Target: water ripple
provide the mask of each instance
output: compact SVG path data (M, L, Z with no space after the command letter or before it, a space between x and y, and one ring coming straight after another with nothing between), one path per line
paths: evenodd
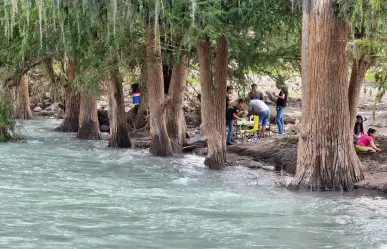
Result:
M0 248L97 248L300 248L387 248L387 202L385 198L356 192L351 194L313 193L292 193L277 187L273 183L276 177L269 171L251 171L243 167L235 167L219 172L209 171L203 164L203 158L192 155L187 155L175 158L154 158L145 150L117 150L106 148L106 141L81 141L75 139L75 134L53 133L52 129L60 123L53 119L24 121L28 142L0 144Z

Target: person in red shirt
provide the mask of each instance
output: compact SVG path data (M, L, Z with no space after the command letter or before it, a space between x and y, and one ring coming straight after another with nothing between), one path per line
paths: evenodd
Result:
M369 128L367 132L368 133L364 135L357 141L356 150L362 152L366 152L368 151L375 152L382 151L375 145L374 140L375 136L376 138L377 132L375 129L371 128Z

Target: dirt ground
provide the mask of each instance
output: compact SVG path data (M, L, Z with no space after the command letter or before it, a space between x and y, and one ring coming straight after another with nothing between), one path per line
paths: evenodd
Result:
M255 165L251 165L250 161L253 160L266 165L274 166L277 171L288 173L290 175L294 175L296 170L297 156L297 150L298 136L280 135L274 135L270 138L261 139L257 142L254 142L242 144L237 144L228 147L228 163L231 165L244 165L251 168L255 168ZM359 182L354 186L357 188L362 188L370 190L375 190L387 193L387 136L380 136L375 139L376 142L383 151L376 153L371 153L359 154L365 176L365 180Z
M376 128L379 134L376 140L382 150L381 152L377 153L360 154L359 157L361 161L366 179L356 184L356 188L361 188L381 191L387 193L387 100L385 96L380 103L374 106L377 90L372 83L364 83L361 92L359 102L358 113L368 119L364 124L365 131L371 127ZM238 144L228 147L228 159L230 164L236 164L249 166L249 160L253 159L266 165L273 165L279 171L287 172L291 175L295 174L296 167L298 135L273 135L271 138L263 139L256 143L242 144ZM275 86L275 82L266 77L253 79L258 85L261 92L279 92ZM290 97L295 98L301 98L301 78L295 78L287 82ZM285 109L285 116L301 119L301 106L291 105Z
M260 168L264 165L274 168L278 171L284 172L290 175L294 174L296 170L297 150L298 136L296 135L300 127L299 123L302 115L300 102L296 101L285 109L285 115L298 121L295 125L286 126L286 131L287 135L278 135L274 134L269 138L260 140L256 143L236 144L233 146L229 146L227 155L228 161L228 165L243 165L252 168ZM363 124L366 131L369 127L373 127L378 130L379 136L376 140L382 150L378 153L363 154L359 155L366 179L356 184L356 187L371 190L381 191L387 193L387 100L385 97L381 103L376 106L375 119L372 118L374 110L374 103L377 90L373 87L371 83L364 83L361 93L359 104L358 113L369 120ZM266 77L253 79L258 85L261 92L278 92L275 82ZM289 96L294 99L301 98L301 83L299 77L288 82ZM149 148L149 141L141 134L142 139L133 139L134 146L140 148ZM199 154L204 154L206 150L202 145L192 152ZM192 135L194 139L203 140L197 130L193 129ZM272 114L275 115L274 106L271 106ZM275 128L276 124L271 126Z

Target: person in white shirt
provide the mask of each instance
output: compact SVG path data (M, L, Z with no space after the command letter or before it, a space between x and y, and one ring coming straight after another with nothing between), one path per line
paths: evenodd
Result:
M259 121L261 129L260 132L260 136L263 137L266 130L266 128L269 124L270 114L270 110L268 106L261 100L257 99L253 99L255 100L251 100L248 106L248 110L249 114L247 115L258 115L259 117Z

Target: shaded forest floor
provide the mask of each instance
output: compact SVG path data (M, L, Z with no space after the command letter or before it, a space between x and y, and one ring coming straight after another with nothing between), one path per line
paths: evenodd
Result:
M240 144L228 147L228 165L244 165L251 168L256 168L256 165L251 165L247 162L252 159L261 163L274 166L277 171L283 171L291 175L295 173L296 168L298 136L288 136L274 136L271 138L263 139L256 143ZM362 188L370 190L377 190L387 193L387 136L380 136L376 138L376 143L379 144L382 151L378 153L359 154L366 179L356 184L356 188Z

